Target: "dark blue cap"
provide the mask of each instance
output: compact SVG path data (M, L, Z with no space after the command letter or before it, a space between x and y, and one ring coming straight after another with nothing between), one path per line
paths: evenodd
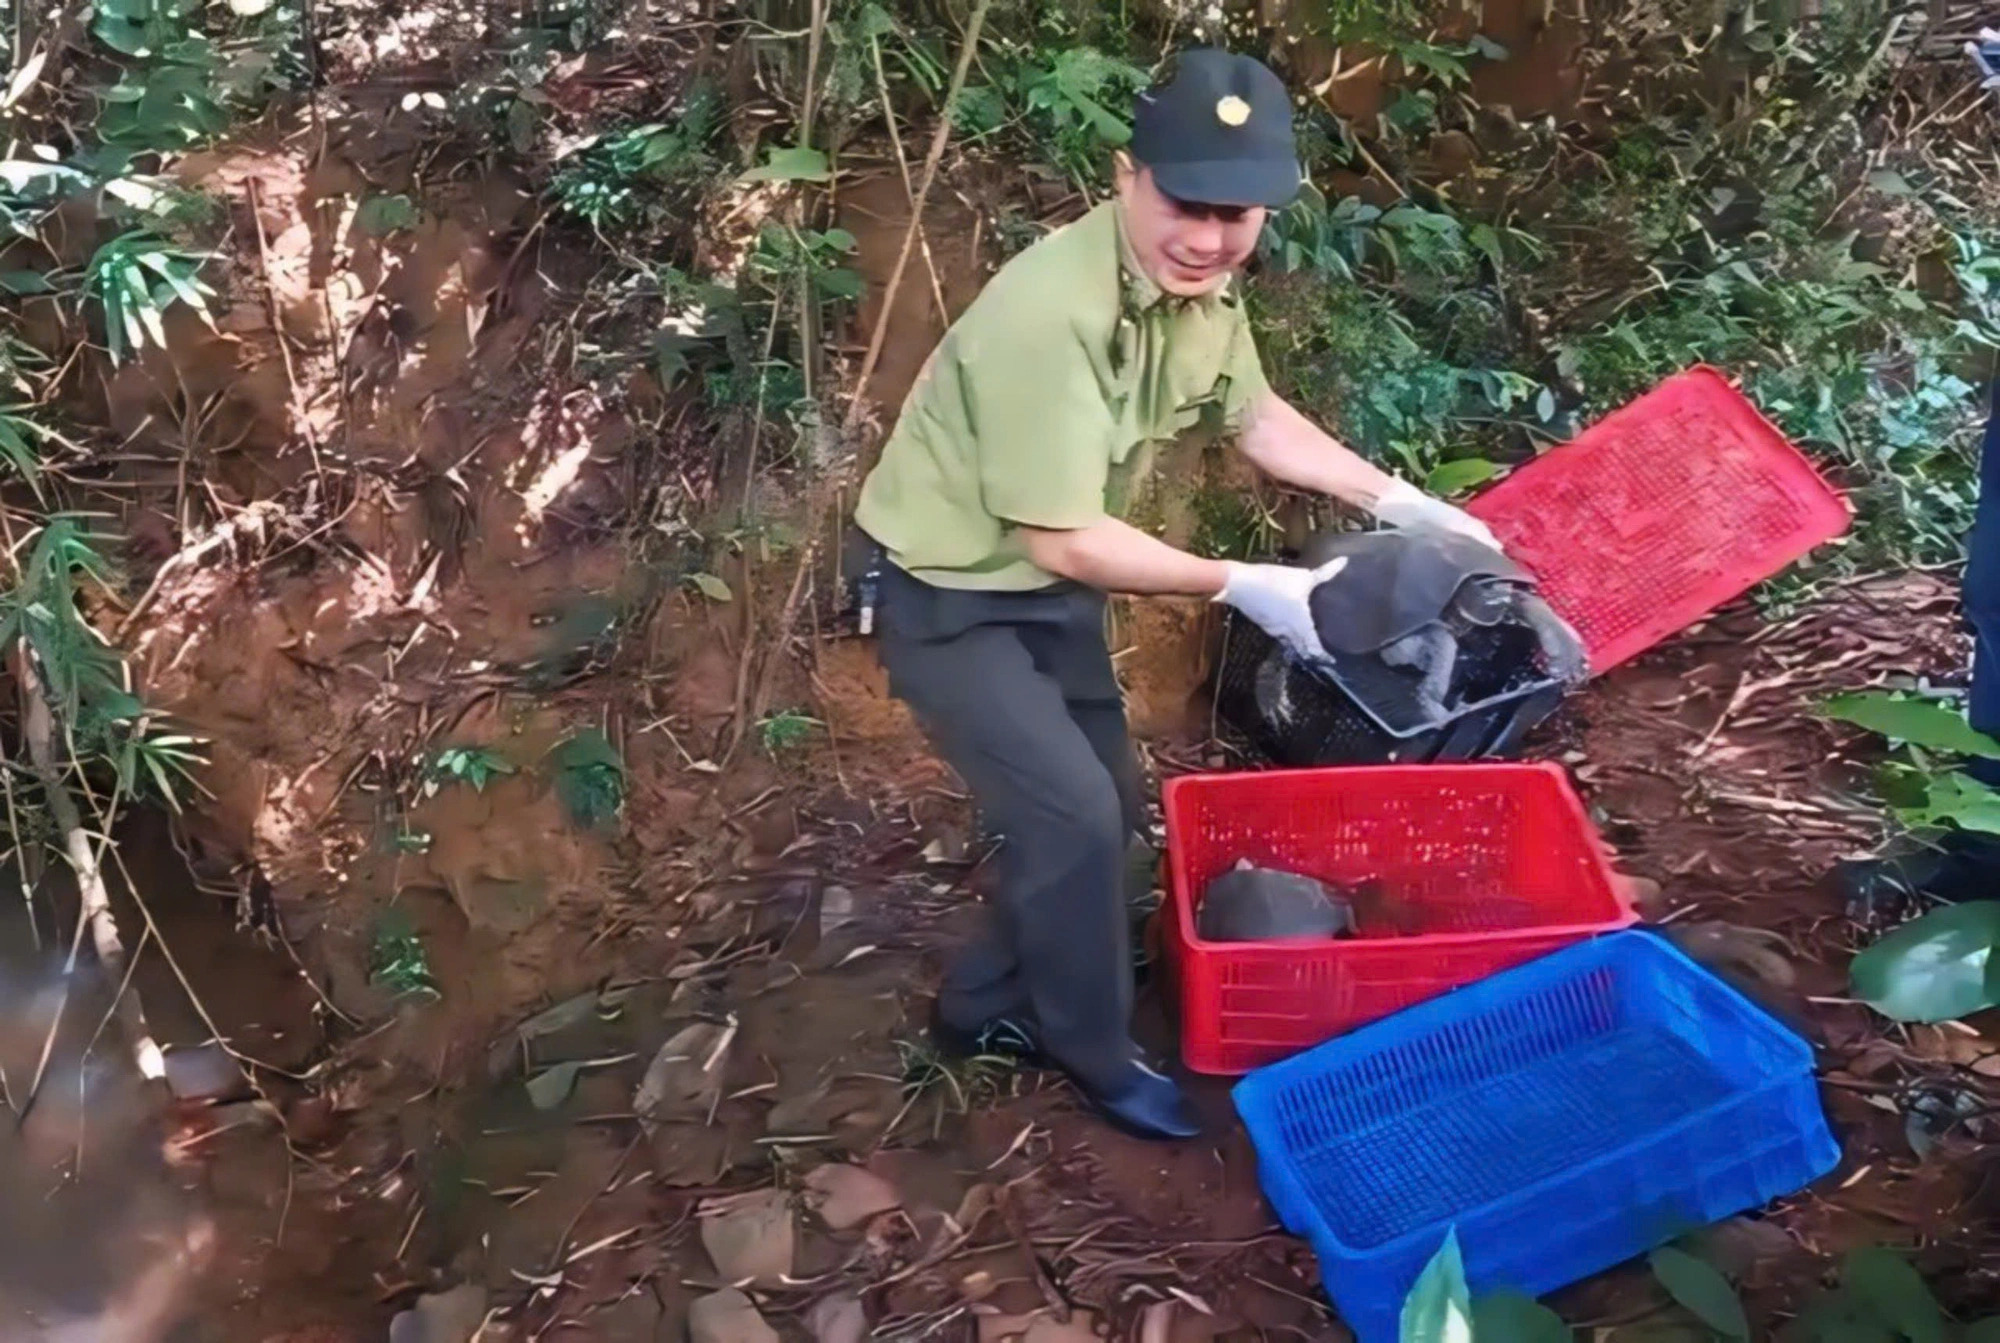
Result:
M1294 199L1303 180L1293 135L1290 97L1278 76L1256 59L1209 48L1185 51L1172 81L1138 96L1130 152L1147 168L1162 191L1179 200L1213 205L1283 207Z

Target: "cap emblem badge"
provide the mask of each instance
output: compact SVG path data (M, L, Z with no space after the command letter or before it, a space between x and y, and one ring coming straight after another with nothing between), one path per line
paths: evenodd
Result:
M1215 109L1218 120L1226 126L1239 127L1245 124L1251 116L1251 107L1245 100L1234 95L1222 97L1217 103Z

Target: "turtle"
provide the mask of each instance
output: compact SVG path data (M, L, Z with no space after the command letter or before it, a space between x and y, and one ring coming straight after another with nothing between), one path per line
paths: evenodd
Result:
M1242 858L1233 867L1212 879L1204 888L1196 919L1196 933L1207 942L1236 942L1335 938L1353 935L1357 929L1353 903L1347 894L1306 875L1256 865Z
M1373 659L1410 677L1406 690L1423 720L1441 723L1461 707L1453 701L1461 641L1471 630L1513 621L1533 632L1544 672L1566 685L1580 684L1587 673L1587 657L1579 636L1535 593L1533 575L1499 551L1472 538L1434 528L1410 527L1366 532L1320 531L1302 546L1297 562L1312 568L1339 557L1349 561L1338 575L1315 588L1309 599L1328 667L1338 677L1362 659ZM1276 647L1258 669L1257 701L1268 722L1281 727L1292 720L1298 709L1288 656Z

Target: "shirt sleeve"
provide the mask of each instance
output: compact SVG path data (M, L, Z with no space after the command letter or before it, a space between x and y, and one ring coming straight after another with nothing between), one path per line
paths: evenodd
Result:
M1227 430L1234 432L1242 429L1250 411L1270 389L1247 317L1242 316L1239 309L1239 320L1222 371L1226 384L1222 402L1223 419Z
M1062 530L1085 527L1103 518L1114 422L1090 360L1072 328L1043 320L1011 323L967 341L959 354L966 422L973 437L983 506L991 515L1007 524Z

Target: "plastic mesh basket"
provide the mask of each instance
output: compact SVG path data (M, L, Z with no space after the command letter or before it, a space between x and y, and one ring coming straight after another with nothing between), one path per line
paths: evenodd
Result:
M1182 1056L1190 1070L1238 1075L1402 1008L1597 932L1625 927L1635 919L1613 881L1601 844L1562 769L1549 763L1378 767L1190 775L1168 780L1164 792L1168 872L1165 944L1178 995ZM1214 943L1198 937L1195 918L1208 883L1242 859L1354 889L1359 936L1340 940Z
M1216 716L1271 761L1292 766L1431 762L1503 757L1515 751L1524 735L1559 705L1566 687L1543 666L1535 632L1518 622L1459 629L1459 655L1451 686L1456 710L1440 721L1417 707L1414 675L1370 657L1347 658L1334 670L1311 669L1278 655L1274 641L1250 620L1227 617L1213 688Z
M1394 1340L1402 1300L1449 1230L1456 1228L1474 1293L1506 1288L1536 1296L1594 1274L1690 1231L1795 1191L1834 1168L1840 1151L1826 1126L1807 1044L1654 934L1628 932L1584 942L1418 1007L1243 1079L1233 1094L1259 1155L1262 1186L1285 1224L1313 1244L1327 1292L1363 1343Z
M1517 471L1470 503L1469 510L1493 528L1511 556L1535 573L1547 602L1582 634L1596 674L1629 659L1731 600L1847 528L1849 510L1809 462L1715 370L1699 367L1678 375Z

